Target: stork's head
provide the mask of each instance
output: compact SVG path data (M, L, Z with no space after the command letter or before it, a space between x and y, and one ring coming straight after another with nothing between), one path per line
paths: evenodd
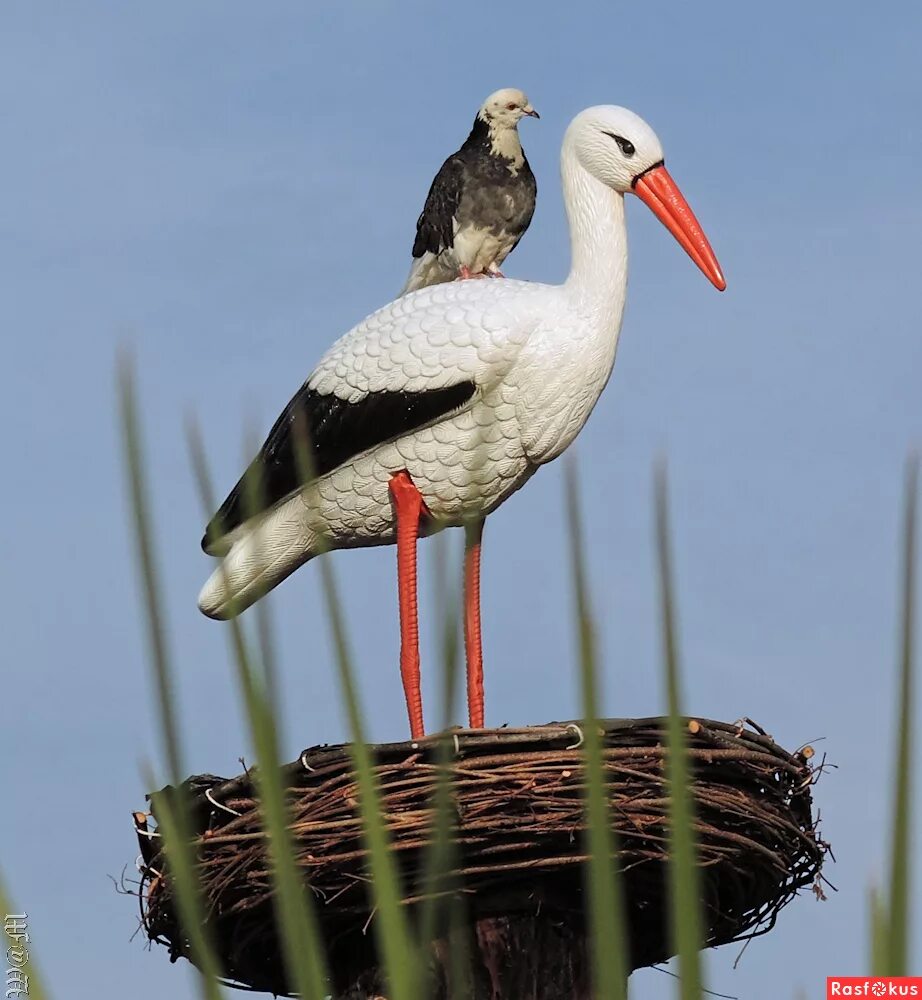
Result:
M671 232L693 260L718 290L725 290L726 283L716 257L692 211L664 166L664 155L660 141L650 126L633 112L619 106L603 105L586 109L576 116L567 129L564 148L572 151L581 165L602 183L620 193L637 195Z
M494 128L515 128L520 120L525 116L539 118L537 111L533 108L524 92L514 88L503 88L490 95L484 102L477 115Z

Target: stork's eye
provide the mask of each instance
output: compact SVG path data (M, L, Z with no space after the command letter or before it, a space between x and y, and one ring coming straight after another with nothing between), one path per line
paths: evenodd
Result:
M628 158L634 157L635 152L635 147L630 141L619 135L609 132L604 133L617 142L622 153Z
M512 102L507 104L507 110L511 111L515 110L517 106L516 103Z

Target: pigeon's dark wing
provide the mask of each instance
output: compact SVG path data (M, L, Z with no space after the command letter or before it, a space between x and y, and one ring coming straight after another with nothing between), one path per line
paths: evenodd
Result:
M454 219L461 201L466 168L464 158L456 152L445 161L433 181L422 212L418 218L416 234L412 250L412 258L420 258L427 252L437 255L454 244Z
M305 384L290 402L275 424L261 450L208 525L202 543L203 550L211 554L220 554L220 539L251 517L270 509L302 487L306 481L301 472L306 454L311 476L320 477L367 450L411 432L463 406L475 393L473 381L462 381L451 386L416 392L392 391L370 392L357 401L347 401L331 393L320 393ZM302 443L299 435L306 435L307 442Z
M509 242L503 249L502 256L506 257L515 249L531 223L535 211L537 188L536 180L527 159L525 159L516 179L506 182L504 190L506 197L502 206L501 219L493 224L494 231L501 232L507 237ZM488 219L486 212L483 216Z
M530 225L535 211L537 192L537 182L527 159L523 155L523 166L520 172L520 189L516 197L517 206L519 211L516 221L516 237L510 252L515 248Z

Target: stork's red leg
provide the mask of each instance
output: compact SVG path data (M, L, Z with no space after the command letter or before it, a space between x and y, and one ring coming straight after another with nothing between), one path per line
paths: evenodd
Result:
M467 690L470 728L475 729L484 728L484 698L480 604L480 567L481 545L484 521L480 520L466 526L466 536L464 570L464 631L467 671Z
M406 700L412 739L422 738L424 730L420 675L417 585L417 544L420 520L426 509L422 496L413 483L408 473L404 470L394 475L389 482L389 489L394 506L396 517L399 610L401 642L400 655L400 669Z

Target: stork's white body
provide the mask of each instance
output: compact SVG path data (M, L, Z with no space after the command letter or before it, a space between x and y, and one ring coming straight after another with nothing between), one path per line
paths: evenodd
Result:
M722 273L695 219L662 166L661 144L647 124L625 109L602 107L583 111L568 128L561 154L562 185L571 234L572 266L562 286L501 279L463 280L412 291L371 315L332 346L308 380L308 389L355 403L374 392L420 393L473 382L475 390L465 404L444 417L354 456L274 507L236 527L220 541L225 564L214 573L199 596L202 611L223 618L230 603L238 610L281 581L321 549L388 544L395 538L395 514L388 483L405 469L438 527L482 519L571 444L587 420L613 370L628 279L624 196L647 174L660 193L637 189L718 288L724 287ZM617 133L629 130L633 145Z
M376 448L343 465L234 533L224 566L211 577L199 600L204 610L215 612L224 602L223 572L236 601L247 604L247 595L280 581L324 547L340 548L391 543L394 538L394 515L387 484L396 471L406 468L435 520L447 526L487 515L524 484L539 466L562 454L583 427L608 380L614 363L626 289L627 254L623 196L602 185L563 149L562 168L564 194L570 220L573 265L566 283L556 286L506 279L461 280L422 289L384 306L342 337L325 355L309 380L310 387L351 399L379 389L421 391L472 378L478 387L472 400L455 415Z

